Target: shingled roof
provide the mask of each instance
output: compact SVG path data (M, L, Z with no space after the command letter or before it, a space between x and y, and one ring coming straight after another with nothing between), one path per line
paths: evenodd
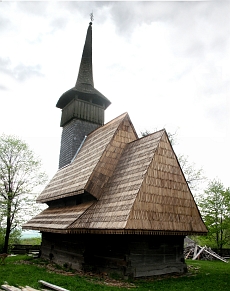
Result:
M120 116L103 126L92 132L86 139L80 151L71 164L59 170L38 198L36 202L47 202L58 199L84 193L85 190L97 198L102 194L102 188L112 174L122 152L127 143L136 139L137 135L132 125L127 113Z
M171 145L166 132L164 129L155 133L139 139L127 113L126 113L94 131L88 136L74 161L64 168L59 170L38 198L37 202L46 202L51 206L29 221L23 228L36 229L43 231L66 233L90 233L167 234L203 234L207 231L200 214ZM50 202L68 197L73 199L84 192L93 198L77 205L64 206L56 205Z

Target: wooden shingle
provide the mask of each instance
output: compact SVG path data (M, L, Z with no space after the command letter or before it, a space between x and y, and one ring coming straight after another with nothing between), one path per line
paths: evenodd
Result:
M38 198L39 202L49 202L60 199L77 196L84 193L88 193L95 199L84 204L58 208L53 205L26 224L25 228L31 228L35 229L73 233L83 232L100 233L128 233L151 234L178 234L182 235L193 234L203 234L207 231L200 214L171 145L165 129L139 139L138 138L127 113L122 115L91 133L86 140L75 159L71 164L59 170L52 180Z
M48 208L33 218L28 222L24 225L24 228L28 228L32 227L32 229L43 231L58 232L66 232L67 227L82 215L94 202L95 201L89 201L89 202L78 205L64 207Z
M83 145L75 159L72 163L58 171L44 190L37 199L37 202L46 202L83 193L85 190L87 191L96 197L100 196L103 185L101 184L106 182L113 172L113 170L126 143L136 139L136 133L134 129L132 131L124 132L123 128L128 122L130 128L131 126L127 112L112 121L94 131L87 137ZM122 138L118 138L116 133L122 134ZM116 145L116 152L113 152L113 146Z
M157 147L152 161L149 167L135 201L132 207L129 218L126 225L126 229L161 230L168 232L206 233L207 229L202 221L200 214L184 176L181 169L175 154L168 139L166 132L164 132Z

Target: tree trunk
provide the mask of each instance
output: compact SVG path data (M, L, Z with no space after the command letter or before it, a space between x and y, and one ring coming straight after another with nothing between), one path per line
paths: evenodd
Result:
M9 238L10 234L10 228L7 227L6 230L5 238L4 242L3 253L8 253Z
M220 254L222 257L223 247L223 221L222 216L221 214L221 219L220 226L221 230L220 228Z
M217 227L216 230L216 243L218 250L220 248L219 243L219 233Z
M5 237L3 251L3 253L8 253L9 238L11 230L11 200L8 200L7 211L7 223Z

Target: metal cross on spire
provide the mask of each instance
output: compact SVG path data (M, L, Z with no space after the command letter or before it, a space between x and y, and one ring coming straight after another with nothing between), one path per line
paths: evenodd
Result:
M93 12L91 13L90 14L90 19L92 23L94 20Z

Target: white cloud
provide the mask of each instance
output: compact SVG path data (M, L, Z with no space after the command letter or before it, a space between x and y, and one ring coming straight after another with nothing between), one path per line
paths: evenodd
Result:
M230 107L229 103L230 63L229 17L230 9L230 2L78 2L1 2L0 19L1 53L0 70L1 109L0 121L3 126L1 132L16 134L25 138L42 158L49 175L53 175L57 168L61 130L59 126L61 111L54 106L62 93L74 86L76 80L88 23L90 19L89 14L93 11L95 20L93 24L93 59L95 87L111 100L112 104L106 111L106 122L127 110L138 131L146 129L153 130L164 127L171 132L178 130L178 144L175 152L187 154L198 166L202 166L210 179L218 176L228 187L229 179L227 170L230 160L228 150L230 143Z

